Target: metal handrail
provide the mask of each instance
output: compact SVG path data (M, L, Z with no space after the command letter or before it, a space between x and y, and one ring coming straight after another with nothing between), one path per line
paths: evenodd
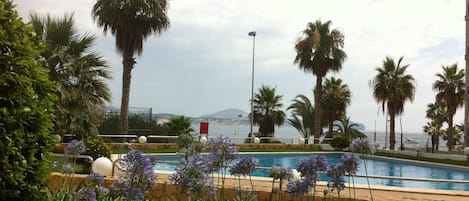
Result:
M88 159L89 163L92 165L94 163L94 159L91 156L87 155L69 155L54 153L49 153L50 156L62 157L67 158L79 158Z

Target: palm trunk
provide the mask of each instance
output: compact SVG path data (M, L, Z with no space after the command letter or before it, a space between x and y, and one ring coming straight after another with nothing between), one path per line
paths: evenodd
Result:
M395 115L394 111L390 111L389 114L390 112L390 150L394 150L395 146Z
M125 51L123 54L123 75L122 80L123 78L122 89L122 93L120 119L120 123L119 130L120 134L128 134L128 119L129 97L130 92L131 76L131 71L133 67L134 64L136 63L132 52Z
M321 128L322 130L321 123L321 102L320 104L322 89L322 78L321 76L317 76L316 82L315 97L315 101L314 99L315 105L315 111L314 128L315 132L314 133L314 142L315 144L319 143L319 138L321 134Z
M449 115L448 122L448 134L447 143L448 151L452 151L454 143L453 130L453 119L454 113L450 113Z
M329 132L328 130L328 136L329 138L333 138L334 137L333 134L333 121L329 123L328 128Z

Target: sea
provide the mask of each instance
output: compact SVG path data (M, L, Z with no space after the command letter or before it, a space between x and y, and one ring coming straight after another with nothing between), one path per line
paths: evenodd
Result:
M209 122L209 127L207 137L209 138L219 136L229 137L234 143L243 143L250 132L250 124L237 123ZM425 133L402 132L402 136L404 148L420 148L423 150L427 147L431 148L431 139L429 135ZM278 140L288 144L294 144L299 142L299 140L302 136L295 128L288 125L279 126L275 127L274 137ZM367 131L363 131L373 143L379 143L379 148L389 148L389 131L387 134L383 131ZM401 132L396 129L396 140L395 149L400 148L401 141ZM440 138L439 150L447 150L446 145L446 141ZM200 124L193 122L192 127L197 135L199 134L200 128ZM255 134L258 130L258 126L253 126L253 131ZM387 142L384 140L387 139Z

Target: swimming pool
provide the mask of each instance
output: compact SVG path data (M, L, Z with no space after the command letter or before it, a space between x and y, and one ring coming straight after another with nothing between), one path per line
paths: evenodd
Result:
M469 170L461 168L446 167L442 166L417 163L405 161L371 157L367 157L366 162L368 170L368 175L417 178L456 180L469 180ZM323 154L327 157L328 164L339 164L342 154L338 153L289 154L240 154L238 158L249 157L253 157L257 158L259 162L259 166L266 167L287 167L292 169L296 169L297 162L302 160L307 159L312 155ZM370 179L370 185L392 186L433 189L452 190L458 190L469 191L469 184L459 184L435 182L424 182L397 180L378 179ZM156 156L156 159L162 161L179 161L179 157L173 155L171 156ZM163 164L160 163L154 168L160 170L174 170L175 165ZM251 175L256 176L268 177L268 172L264 170L257 170ZM365 175L364 160L362 160L357 174L361 175ZM366 178L355 178L355 183L360 184L366 184ZM327 176L321 176L321 181L327 181Z

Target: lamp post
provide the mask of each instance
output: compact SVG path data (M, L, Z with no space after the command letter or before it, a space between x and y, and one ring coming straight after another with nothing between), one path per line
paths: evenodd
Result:
M253 120L254 116L253 111L253 106L254 82L254 67L255 49L255 41L256 31L252 31L248 33L248 36L252 36L253 38L253 44L252 61L252 75L251 92L251 108L250 129L250 133L251 137L254 137L253 132Z

